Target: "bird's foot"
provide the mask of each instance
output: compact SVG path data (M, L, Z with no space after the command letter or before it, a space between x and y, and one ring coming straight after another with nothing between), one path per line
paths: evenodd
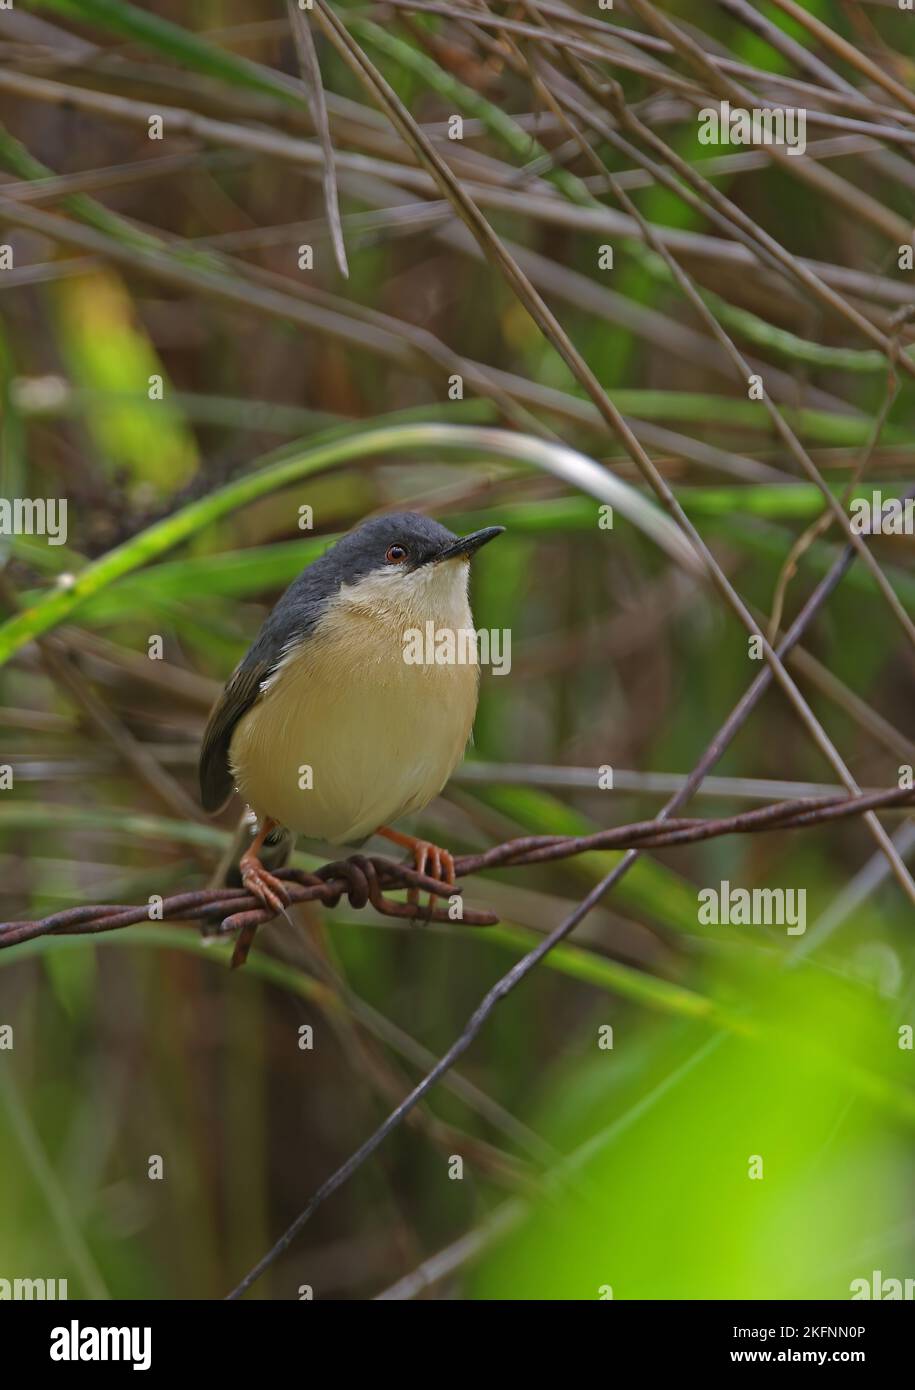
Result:
M266 908L278 915L282 914L289 902L289 896L284 883L268 871L254 855L249 852L239 860L239 869L243 886Z
M425 874L450 886L456 885L454 858L449 851L427 840L422 839L381 826L378 833L410 850L413 856L413 866L417 872ZM407 893L407 901L414 906L419 904L420 888L410 887ZM434 895L430 893L429 900L430 910L434 905Z
M414 867L417 872L426 874L453 887L456 883L453 855L449 851L428 841L417 839L413 845ZM408 900L416 904L419 899L419 888L411 888L408 892ZM429 906L434 904L434 895L430 895Z

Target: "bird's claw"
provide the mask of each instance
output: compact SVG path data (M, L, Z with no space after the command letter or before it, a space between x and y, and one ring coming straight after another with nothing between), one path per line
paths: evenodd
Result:
M289 903L289 895L283 882L270 873L255 857L246 862L243 858L239 865L242 884L264 907L272 911L278 916L282 914Z
M414 866L415 870L453 887L456 883L454 859L451 853L429 841L417 840L413 846ZM407 901L415 906L419 903L420 888L410 887L407 894ZM434 895L430 894L429 901L430 910L434 902Z

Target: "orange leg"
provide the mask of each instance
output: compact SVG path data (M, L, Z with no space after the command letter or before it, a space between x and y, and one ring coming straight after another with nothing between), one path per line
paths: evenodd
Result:
M386 826L380 826L376 833L412 851L415 869L449 885L456 884L454 860L450 852L428 841L398 831ZM407 898L410 903L417 904L419 900L419 888L409 888ZM433 903L433 895L430 895L430 908Z
M261 902L263 906L272 910L278 915L283 912L289 900L285 885L266 869L259 860L258 854L267 837L276 827L277 822L265 817L262 826L252 843L239 860L239 869L244 887Z

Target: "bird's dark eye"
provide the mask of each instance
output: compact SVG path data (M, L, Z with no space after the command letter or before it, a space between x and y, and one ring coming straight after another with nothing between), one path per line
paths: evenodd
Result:
M407 556L407 551L402 545L394 544L389 547L386 553L386 561L391 564L399 564L406 560Z

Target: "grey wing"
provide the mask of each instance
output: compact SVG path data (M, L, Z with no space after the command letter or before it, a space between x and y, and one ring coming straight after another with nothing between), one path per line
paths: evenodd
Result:
M249 655L235 671L213 709L203 738L199 762L199 779L202 805L207 812L214 813L220 810L232 794L234 783L229 761L231 740L238 722L258 698L262 681L266 679L271 669L271 663L264 660L251 660Z
M230 797L234 785L229 760L230 745L237 724L257 700L262 683L271 675L292 643L301 640L315 624L322 603L311 594L309 587L316 583L319 561L306 569L289 587L265 622L253 645L233 674L212 712L204 735L199 763L199 775L202 806L209 812L217 812Z

